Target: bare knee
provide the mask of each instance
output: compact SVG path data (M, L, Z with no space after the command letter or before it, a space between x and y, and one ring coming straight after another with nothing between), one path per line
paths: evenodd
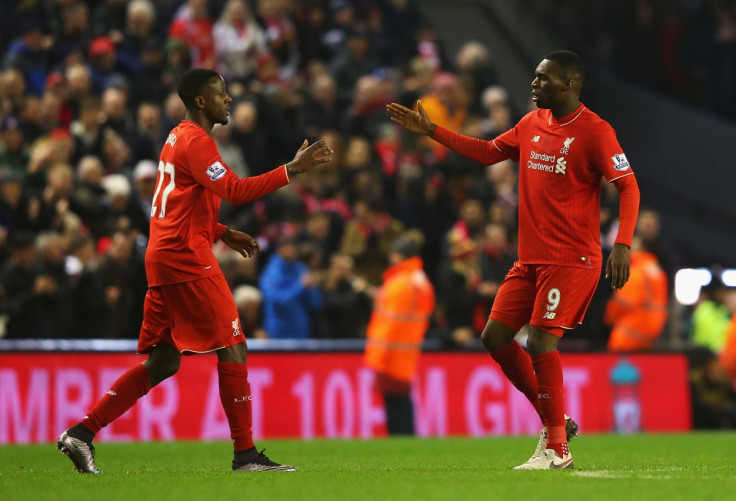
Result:
M161 345L155 348L147 360L143 364L148 371L152 387L164 380L176 374L180 368L181 354L175 349L167 345Z
M499 322L489 319L488 322L481 335L481 340L486 349L490 352L498 351L508 345L513 340L516 333L513 329Z
M232 362L244 364L246 363L247 355L247 348L246 343L238 343L238 344L217 350L218 361L223 362Z
M559 341L559 338L550 333L537 328L530 326L530 332L527 341L527 350L531 356L536 356L545 353L557 350L557 346Z

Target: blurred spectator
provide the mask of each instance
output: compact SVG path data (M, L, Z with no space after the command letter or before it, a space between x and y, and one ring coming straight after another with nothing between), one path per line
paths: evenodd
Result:
M333 77L327 73L314 76L309 87L309 94L303 107L304 119L307 128L306 131L308 137L318 137L324 130L339 130L342 124L342 114L337 105L336 83Z
M90 17L89 6L84 2L67 2L63 6L61 1L56 3L60 10L59 15L60 24L52 28L55 38L53 45L53 55L55 60L61 60L82 52L89 46L92 39L92 34L90 31Z
M129 144L131 143L136 131L136 127L135 120L131 111L128 106L128 96L127 91L119 88L107 88L102 94L102 109L105 119L103 123L104 127L111 129L124 141Z
M485 112L484 117L480 124L481 132L482 137L490 140L511 129L514 126L512 113L507 92L503 87L497 86L490 86L483 90L480 96L481 113Z
M14 232L20 230L25 230L27 231L31 229L31 217L29 203L27 197L24 196L22 178L17 174L11 171L0 172L0 227L2 227L6 235L12 239Z
M150 221L153 197L155 193L158 168L156 162L145 159L138 162L133 170L133 178L135 190L135 200L142 212ZM141 229L144 234L148 235L148 225Z
M268 51L265 34L254 18L249 6L244 0L229 0L223 8L219 20L214 24L213 33L215 54L217 58L217 69L224 78L244 81L253 76L259 58Z
M371 74L377 67L377 63L371 53L371 44L367 36L359 32L351 32L342 51L336 54L330 63L330 72L334 79L337 87L337 103L339 109L348 109L352 103L357 83L362 76Z
M141 71L140 61L130 54L122 50L116 48L114 42L108 37L101 36L93 39L88 49L91 66L93 88L98 92L103 91L109 87L113 82L125 82L127 87L128 83L136 78Z
M690 380L692 399L693 427L697 429L729 429L736 426L736 391L728 375L714 353L707 349L703 349L691 354L691 363Z
M495 292L492 292L494 287L496 291L517 258L516 249L512 244L509 237L509 228L497 223L489 223L485 228L479 260L480 258L481 267L484 271L484 278L493 285L488 289L490 297L495 297Z
M72 239L69 245L69 254L66 259L65 268L70 276L73 293L73 314L75 321L74 331L71 337L82 338L96 338L105 337L106 317L107 311L105 297L105 289L102 278L97 272L98 264L95 242L90 235L78 235Z
M441 265L437 280L438 300L438 315L440 315L440 322L448 328L451 339L459 345L470 345L476 340L486 324L491 303L498 289L498 283L487 281L488 271L483 269L483 263L479 258L479 246L474 240L463 238L451 241L448 261Z
M208 0L187 0L177 12L174 19L169 28L169 37L184 42L188 45L191 57L192 67L215 68L215 48L212 35L213 23L208 13Z
M629 280L622 289L614 291L606 306L604 322L612 327L607 346L609 351L642 351L651 349L667 322L669 298L667 276L660 266L650 247L640 237L635 236L632 242L630 258L631 263Z
M701 290L701 297L692 314L692 341L695 345L708 348L715 353L719 353L725 344L728 326L736 305L736 293L722 282L715 272L710 284Z
M268 338L282 338L305 339L309 337L312 323L311 318L314 313L322 308L322 299L318 284L318 278L308 270L307 266L298 259L298 248L294 237L286 236L279 241L276 252L272 254L260 277L259 284L263 295L264 327Z
M24 176L30 158L23 139L23 132L18 118L12 115L6 115L0 122L0 169L11 171L20 176Z
M105 189L110 206L109 223L108 232L121 229L128 230L133 229L138 234L148 235L149 227L150 212L146 213L143 206L133 193L130 180L124 174L111 174L103 178L102 184Z
M275 55L279 66L283 72L282 77L289 78L293 76L299 62L299 56L297 35L295 27L289 14L289 2L281 0L257 0L257 11L264 29L269 51Z
M498 83L498 78L488 48L479 41L472 40L465 43L459 48L455 58L455 70L460 81L469 96L469 107L471 112L480 113L485 104L481 100L483 90Z
M365 331L371 312L371 301L373 289L365 280L355 275L353 259L349 256L342 254L336 254L331 257L321 288L323 300L321 337L332 339L343 338L351 338L355 339L364 337Z
M126 26L127 14L126 4L129 0L103 0L97 3L101 4L95 10L93 18L93 31L95 35L107 36L116 43L120 43Z
M467 114L468 96L455 75L448 73L438 73L434 77L430 93L420 97L424 109L436 124L452 130L462 130ZM438 159L445 159L448 154L448 149L426 137L427 144L432 150Z
M100 156L103 152L103 141L104 135L103 116L101 104L99 98L92 96L85 96L78 104L78 118L71 123L70 130L75 140L75 145L76 155L80 157L87 155L93 155Z
M403 224L383 209L382 204L375 199L359 200L354 204L354 217L346 223L340 246L340 252L351 256L355 261L356 274L376 286L381 283L381 277L388 264L387 255L395 238L403 231Z
M135 80L129 82L130 96L130 103L132 107L136 107L145 102L155 103L159 107L167 95L168 79L171 75L164 72L164 46L162 42L155 38L146 38L143 44L140 57L141 65L141 71Z
M115 231L109 240L107 249L99 264L99 274L103 282L106 307L105 321L101 327L100 335L109 338L137 338L143 315L143 301L148 288L143 260L143 256L138 253L135 247L133 238L124 231Z
M136 126L131 134L130 143L132 158L135 162L146 159L152 160L157 158L158 152L163 144L165 139L161 122L161 108L156 104L148 102L144 102L139 105L137 109L137 117Z
M263 339L268 337L263 327L262 302L263 298L261 292L258 288L251 285L240 285L233 290L233 294L240 318L240 323L247 337L257 339Z
M423 341L435 306L434 289L423 270L423 262L419 256L424 239L420 231L413 229L403 233L395 239L388 254L390 266L383 275L383 284L376 293L370 321L367 330L367 341L365 350L364 363L376 373L376 388L384 398L387 428L389 435L414 435L414 414L411 393L411 384L416 374Z
M19 37L12 41L2 60L2 69L12 68L22 72L24 80L27 84L27 92L32 95L40 95L44 92L46 77L48 72L47 59L47 50L49 46L49 40L45 38L40 23L26 19L21 27Z
M32 234L18 231L11 241L11 260L0 276L0 283L2 287L3 311L9 315L6 331L6 336L10 338L51 338L68 336L70 326L67 322L58 323L66 313L72 313L68 309L69 290L52 257L60 255L56 247L58 240L52 242L47 239L43 245L43 254L52 261L37 260L36 244ZM49 264L51 269L47 269L46 264ZM61 283L56 281L61 278Z
M352 104L345 117L346 133L365 136L373 140L378 137L382 124L390 123L384 107L392 100L393 96L386 94L386 89L381 79L372 75L364 75L359 78L355 84L354 96L352 100Z
M161 40L158 40L154 31L156 19L156 11L153 3L149 0L132 0L127 2L126 13L125 31L122 33L114 32L113 36L119 35L122 40L119 43L122 49L135 56L142 59L142 54L150 40L160 44Z
M380 14L380 25L377 37L377 47L383 63L393 65L400 66L408 62L417 52L416 43L420 25L423 20L417 0L389 0L376 3Z
M273 162L268 150L268 138L265 132L259 125L259 116L258 109L252 101L242 101L233 105L231 131L232 143L240 147L250 175L256 175L264 173Z
M44 314L49 325L48 336L62 338L71 337L74 333L75 322L73 306L74 302L73 291L70 277L65 266L65 257L67 253L67 246L62 235L56 232L46 232L39 235L36 240L36 244L39 255L39 266L43 277L49 281L53 290L53 294L45 305L46 309Z
M76 173L77 181L72 194L70 202L71 209L85 221L93 237L99 238L108 233L107 220L109 216L109 206L105 188L102 183L104 172L102 164L97 156L88 155L81 158L78 164Z
M80 119L82 103L92 97L97 100L98 96L91 96L93 83L92 79L92 75L89 67L81 63L75 63L68 66L65 71L65 77L67 84L67 101L72 108L72 112L75 118Z

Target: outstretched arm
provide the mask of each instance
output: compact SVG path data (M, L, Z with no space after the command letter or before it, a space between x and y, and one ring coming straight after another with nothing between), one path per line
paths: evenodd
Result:
M292 161L262 175L246 178L240 178L224 165L215 147L214 152L216 156L210 160L193 158L203 167L192 169L192 174L199 183L233 205L241 205L259 198L288 184L292 175L310 171L322 164L330 162L332 151L324 141L318 141L311 145L305 140ZM204 138L189 145L192 150L206 150L210 145L211 138Z
M432 122L429 118L420 101L417 101L417 112L396 103L387 104L387 110L392 121L412 132L428 136L446 147L483 165L490 165L512 157L515 153L514 148L499 148L497 141L487 141L466 136L449 130ZM515 134L512 130L503 135Z

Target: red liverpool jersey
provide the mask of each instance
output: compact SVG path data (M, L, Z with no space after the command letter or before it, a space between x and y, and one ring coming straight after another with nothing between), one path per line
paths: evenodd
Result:
M214 141L206 131L196 123L184 120L172 130L161 152L150 223L150 238L145 259L149 287L189 281L221 273L218 263L212 251L212 244L224 234L225 227L217 222L222 198L235 205L243 204L269 193L289 183L286 167L282 166L260 176L242 179L232 172L223 162Z
M459 135L438 126L434 139L480 163L488 165L507 159L519 162L519 261L525 264L553 264L591 268L602 266L600 239L600 194L602 176L610 182L633 173L613 130L607 122L581 104L571 115L556 120L548 109L535 110L523 117L515 127L491 141L478 140Z

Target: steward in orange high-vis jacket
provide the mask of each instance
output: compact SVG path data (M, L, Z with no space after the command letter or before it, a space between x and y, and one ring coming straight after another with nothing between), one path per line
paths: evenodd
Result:
M415 376L424 338L435 304L434 290L431 283L423 270L423 263L419 255L424 239L420 231L410 230L397 237L388 255L390 266L383 275L383 285L376 293L371 319L367 329L367 338L364 361L367 366L376 372L376 388L383 396L386 409L387 429L390 434L414 434L413 403L411 399L411 381Z
M606 307L604 318L606 324L613 327L608 341L608 351L640 351L650 349L661 332L667 320L668 308L668 286L666 274L660 266L656 256L650 252L645 241L635 236L632 242L632 247L630 256L631 268L629 282L621 289L614 292Z

